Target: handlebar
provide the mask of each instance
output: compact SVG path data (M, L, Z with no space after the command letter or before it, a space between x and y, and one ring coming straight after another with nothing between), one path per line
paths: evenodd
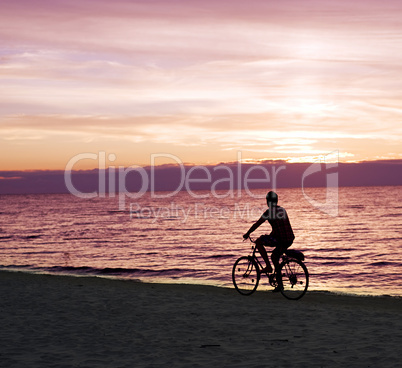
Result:
M244 239L243 242L247 240L248 239L253 243L255 243L255 241L250 235L249 237Z

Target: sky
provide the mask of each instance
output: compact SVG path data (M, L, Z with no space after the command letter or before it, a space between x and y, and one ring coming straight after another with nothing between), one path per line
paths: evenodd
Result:
M402 2L386 0L296 0L204 0L200 1L168 0L0 0L0 170L62 170L79 154L105 152L108 164L149 166L153 155L160 154L153 164L164 164L179 160L190 164L212 164L236 161L239 157L248 162L279 159L291 162L312 162L319 156L338 150L341 163L402 158ZM90 169L100 166L97 160L85 158L76 162L74 169Z

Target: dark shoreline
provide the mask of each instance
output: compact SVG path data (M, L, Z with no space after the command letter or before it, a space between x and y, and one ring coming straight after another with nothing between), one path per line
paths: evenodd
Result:
M36 276L44 276L73 278L94 279L106 280L110 281L147 284L147 285L174 286L180 287L182 285L192 287L208 287L235 291L233 285L225 286L214 284L207 284L175 281L166 279L163 281L156 279L145 278L141 279L140 278L124 277L120 275L94 274L83 274L77 273L44 271L41 269L29 269L29 266L0 266L0 279L2 273L19 273ZM359 293L359 294L350 292L325 290L308 290L307 294L311 296L317 295L320 296L336 297L355 298L368 298L382 300L390 300L388 299L402 300L402 296L396 295L379 294ZM264 294L270 293L270 289L266 290L256 290L258 291L255 293Z
M97 277L79 277L33 274L21 272L0 272L0 324L1 361L3 365L12 368L27 367L161 367L268 367L274 365L280 367L364 367L369 366L396 367L402 359L400 344L402 340L402 298L345 296L324 292L311 292L298 301L289 301L276 293L258 292L249 297L242 296L233 289L199 285L146 283Z

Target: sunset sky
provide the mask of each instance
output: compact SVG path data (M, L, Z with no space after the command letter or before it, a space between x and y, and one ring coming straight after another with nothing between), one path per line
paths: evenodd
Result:
M0 170L64 169L70 159L79 153L104 151L117 157L113 165L149 165L151 153L169 153L187 163L208 164L237 160L239 150L244 160L285 159L291 162L310 160L338 149L341 162L402 158L402 1L356 0L292 0L221 0L186 1L182 0L14 0L0 0ZM85 160L77 168L97 168L97 161Z

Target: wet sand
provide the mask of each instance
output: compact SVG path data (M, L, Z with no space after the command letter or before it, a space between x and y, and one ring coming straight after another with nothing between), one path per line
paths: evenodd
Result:
M249 297L240 296L235 290L206 286L153 284L88 277L51 276L9 272L0 272L1 297L0 302L0 350L1 366L8 367L259 367L395 367L402 361L402 298L342 296L330 293L310 292L300 301L288 301L279 294L258 292Z

